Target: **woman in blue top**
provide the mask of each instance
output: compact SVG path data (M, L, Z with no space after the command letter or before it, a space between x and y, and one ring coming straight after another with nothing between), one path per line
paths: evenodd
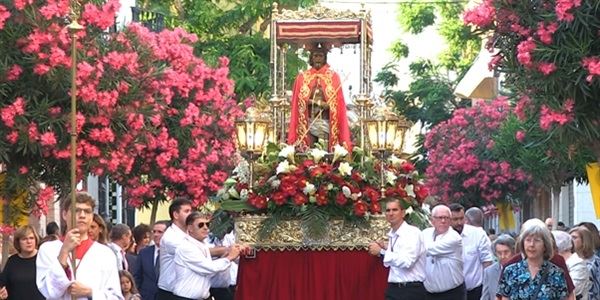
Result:
M523 229L519 237L519 248L524 259L517 263L507 266L502 275L498 288L498 295L502 297L502 300L508 299L515 300L562 300L567 298L568 293L566 280L563 271L548 260L554 255L553 239L550 232L544 224L540 222L541 224L535 223Z

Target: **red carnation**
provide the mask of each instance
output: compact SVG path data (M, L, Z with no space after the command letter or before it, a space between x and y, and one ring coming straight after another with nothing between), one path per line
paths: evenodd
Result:
M336 203L341 206L345 205L347 203L347 199L344 195L343 193L338 193L336 196Z
M371 203L371 212L375 214L376 213L381 213L381 206L379 202L375 202Z
M280 192L276 192L271 196L276 205L280 206L286 203L287 197L285 193Z
M358 201L354 203L354 213L355 215L360 217L364 216L367 211L368 207L366 203L361 200Z
M308 202L308 198L305 194L301 193L297 193L297 194L293 196L293 200L294 204L300 206L305 204Z

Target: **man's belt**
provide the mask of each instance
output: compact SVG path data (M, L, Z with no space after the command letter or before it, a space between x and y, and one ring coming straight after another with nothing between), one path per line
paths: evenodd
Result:
M423 283L419 281L413 281L411 282L389 282L388 285L391 286L403 288L412 287L423 287Z

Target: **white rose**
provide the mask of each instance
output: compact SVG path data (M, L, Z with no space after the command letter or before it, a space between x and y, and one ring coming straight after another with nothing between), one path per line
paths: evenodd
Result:
M340 164L338 169L341 175L344 176L350 176L353 168L348 162L344 162Z

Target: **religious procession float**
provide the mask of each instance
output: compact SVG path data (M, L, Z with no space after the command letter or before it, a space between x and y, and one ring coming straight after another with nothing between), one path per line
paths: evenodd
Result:
M274 3L271 24L271 97L267 100L258 100L236 124L237 147L243 158L218 195L219 210L214 217L222 224L215 231L234 223L237 239L252 246L254 253L241 259L236 299L382 299L387 279L387 271L378 258L369 255L366 250L368 243L385 239L390 228L382 212L385 208L384 197L397 197L402 199L406 209L408 222L423 228L428 226L428 217L421 207L427 192L412 164L406 160L403 151L405 135L412 124L393 111L393 105L372 98L371 71L372 34L370 13L363 9L358 12L332 10L318 5L306 10L295 11L281 10ZM327 63L327 52L337 48L360 52L359 71L360 82L358 94L346 100L342 89L346 83ZM309 51L309 69L299 74L292 86L286 86L286 51ZM271 280L261 280L267 273Z

